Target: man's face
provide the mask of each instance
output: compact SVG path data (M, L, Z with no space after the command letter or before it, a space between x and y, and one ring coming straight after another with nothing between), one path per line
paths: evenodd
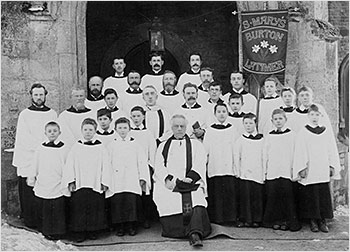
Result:
M255 131L256 125L255 121L253 119L247 118L243 120L243 124L245 129L247 133L253 133Z
M94 126L95 125L88 124L84 124L86 125L83 125L82 129L81 129L83 137L86 141L91 141L94 136L96 132L96 130Z
M141 111L132 111L131 114L131 119L135 125L135 126L139 127L142 123L145 117L142 113Z
M217 119L220 123L224 123L226 120L228 116L228 112L226 108L227 107L222 106L218 106L216 110L215 115Z
M99 78L95 77L94 79L94 77L90 79L89 84L90 93L95 96L95 97L100 95L102 90L103 81Z
M213 76L212 72L208 70L203 70L205 71L201 71L200 74L200 78L203 84L205 85L209 85L209 83L213 82Z
M97 118L98 120L98 122L102 130L108 130L110 126L110 124L112 121L108 116L104 115L101 116Z
M171 73L166 73L165 75L164 73L163 80L163 86L164 90L166 90L168 92L172 92L175 88L175 83L176 79L174 75Z
M171 126L174 136L178 139L183 138L186 133L186 121L182 118L174 118L172 121L172 126Z
M309 120L312 125L318 125L319 121L321 115L320 112L314 111L310 111L308 114L308 116Z
M285 124L287 119L286 118L283 114L274 114L271 121L272 121L273 125L278 129L281 129Z
M125 139L127 135L130 130L130 128L128 124L126 123L119 123L117 124L115 129L118 134L119 134L121 138Z
M44 88L34 88L32 91L31 98L32 96L32 103L37 106L39 107L44 105L46 101L46 97Z
M107 94L104 98L105 101L108 108L113 109L115 106L118 99L115 94L111 93L112 94Z
M293 105L294 96L292 92L290 91L284 91L282 95L282 97L284 104L288 107Z
M272 96L272 95L276 94L276 83L273 81L266 81L264 84L264 86L265 92L267 96Z
M209 97L210 95L210 99L214 100L218 100L220 97L222 92L220 86L218 85L216 86L210 86L208 91Z
M185 100L187 104L191 105L195 103L198 96L198 94L195 88L193 87L187 87L184 91L183 95Z
M164 62L161 57L162 56L153 56L149 62L153 70L157 71L161 70L162 66L164 63Z
M124 70L126 66L125 61L124 63L124 59L114 59L114 62L112 66L115 71L119 74L121 74Z
M311 104L312 100L312 96L310 92L306 91L303 91L299 93L298 98L298 99L301 103L303 105L306 107L307 107Z
M139 73L131 72L130 74L129 72L128 78L128 82L131 88L136 89L138 89L140 84L141 78L140 79L140 75Z
M231 73L230 80L230 82L232 86L232 88L238 91L239 90L243 87L243 77L241 73Z
M242 103L241 99L230 99L229 104L230 107L233 112L239 112L241 109L243 104Z
M77 90L72 93L72 100L73 106L77 108L81 108L85 106L84 104L85 102L85 91L83 90Z
M199 70L202 63L201 59L199 55L191 55L189 63L191 68L195 70L196 71L198 71Z
M55 125L48 125L45 130L45 134L50 142L54 142L58 137L61 133L59 127Z
M143 98L146 103L146 105L150 106L154 106L156 103L158 96L156 92L153 88L145 88L143 91Z

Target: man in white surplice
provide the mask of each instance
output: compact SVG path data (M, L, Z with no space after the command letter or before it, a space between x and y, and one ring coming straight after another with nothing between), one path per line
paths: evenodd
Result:
M160 217L160 221L162 225L162 236L177 238L184 237L188 237L192 246L202 246L202 239L210 234L211 228L206 208L208 203L205 198L206 194L206 153L204 147L201 142L195 139L190 139L186 133L187 121L183 115L176 114L171 119L171 128L174 134L166 141L161 143L156 153L155 170L154 198ZM177 190L184 189L180 192L173 192Z

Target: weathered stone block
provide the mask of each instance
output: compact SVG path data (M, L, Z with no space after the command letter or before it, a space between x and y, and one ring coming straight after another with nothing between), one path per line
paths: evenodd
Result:
M11 57L28 58L29 56L29 41L17 40L13 39L3 39L2 42L2 55Z

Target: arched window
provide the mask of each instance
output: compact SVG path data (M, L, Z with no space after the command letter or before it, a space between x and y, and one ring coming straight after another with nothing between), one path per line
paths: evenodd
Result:
M347 145L349 145L348 141L349 121L349 54L347 54L345 58L343 60L340 66L339 71L339 81L338 85L339 99L339 127L338 140Z

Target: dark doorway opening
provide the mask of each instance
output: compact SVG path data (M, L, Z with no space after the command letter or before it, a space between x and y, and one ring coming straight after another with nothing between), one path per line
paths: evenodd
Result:
M165 68L173 71L178 75L188 70L188 56L191 51L198 51L202 54L203 66L209 66L214 68L214 79L224 85L224 90L229 87L229 75L231 71L238 69L238 15L232 15L233 11L237 10L236 2L214 1L209 2L205 1L191 2L165 1L124 2L116 1L92 1L87 3L86 20L87 52L87 66L88 76L99 75L105 78L114 73L111 66L114 56L119 55L126 58L127 70L136 69L144 73L148 67L148 56L149 44L148 31L152 24L153 17L158 17L164 34L165 54Z

